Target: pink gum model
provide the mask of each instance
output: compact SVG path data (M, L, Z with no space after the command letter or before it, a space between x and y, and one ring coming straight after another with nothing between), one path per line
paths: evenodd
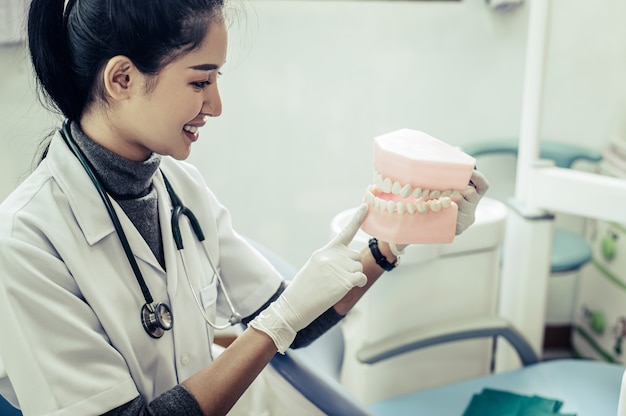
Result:
M454 240L458 207L455 202L460 196L459 192L467 188L476 160L460 150L422 132L408 129L403 129L374 138L374 158L375 184L370 186L366 195L366 200L370 206L368 214L362 226L364 232L381 240L398 244L416 244L449 243Z

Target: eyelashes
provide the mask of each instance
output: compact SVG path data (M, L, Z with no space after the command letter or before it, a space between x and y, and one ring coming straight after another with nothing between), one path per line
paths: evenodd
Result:
M209 79L202 81L197 82L193 82L192 85L197 88L202 90L206 88L214 83L214 79L216 79L222 75L222 72L217 72L213 80L211 76L209 76Z

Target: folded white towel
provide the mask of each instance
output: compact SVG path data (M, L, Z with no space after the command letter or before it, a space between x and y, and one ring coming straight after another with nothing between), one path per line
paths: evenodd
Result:
M523 0L486 0L487 4L493 9L497 11L509 11L514 9L520 6L523 2Z

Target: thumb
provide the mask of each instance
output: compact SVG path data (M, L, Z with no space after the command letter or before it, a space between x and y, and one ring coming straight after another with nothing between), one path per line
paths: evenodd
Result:
M341 245L348 246L355 236L364 220L368 210L368 204L361 204L357 209L354 215L350 221L331 241L328 245Z

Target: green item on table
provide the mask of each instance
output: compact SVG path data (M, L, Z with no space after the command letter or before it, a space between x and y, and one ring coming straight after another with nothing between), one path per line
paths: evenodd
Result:
M474 394L468 406L462 416L546 416L550 415L571 416L576 416L558 413L563 403L562 401L536 396L525 396L510 392L486 388L480 394Z

